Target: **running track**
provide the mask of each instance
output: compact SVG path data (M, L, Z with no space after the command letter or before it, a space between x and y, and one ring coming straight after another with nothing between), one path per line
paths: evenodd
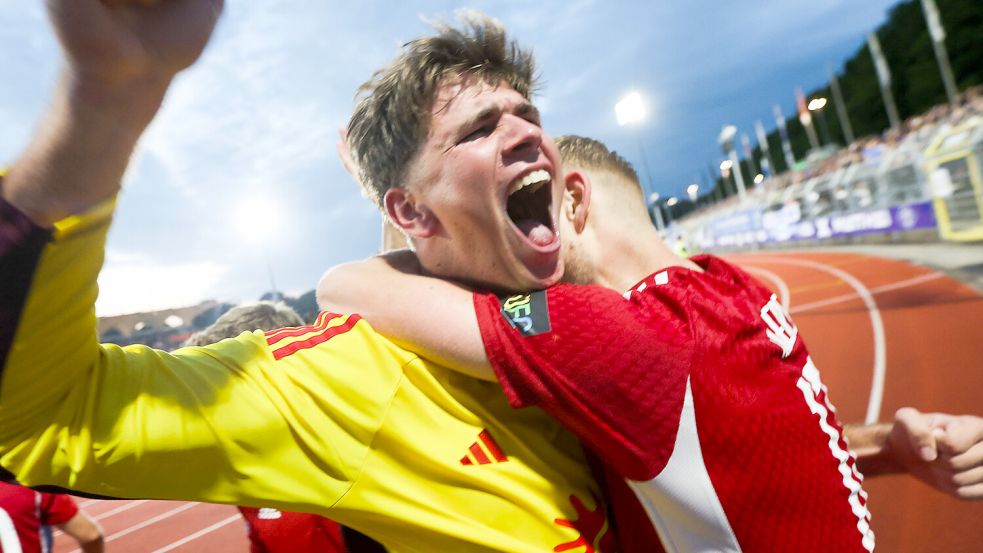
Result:
M890 420L895 410L908 404L922 410L983 415L983 296L976 290L931 269L897 261L851 253L752 253L729 257L771 287L788 307L817 364L843 422ZM109 540L108 552L244 552L248 550L243 523L233 507L178 502L81 500L80 504L101 523ZM943 495L908 477L892 476L866 481L878 552L979 552L983 543L983 502L967 503ZM57 536L55 553L77 551L69 539Z

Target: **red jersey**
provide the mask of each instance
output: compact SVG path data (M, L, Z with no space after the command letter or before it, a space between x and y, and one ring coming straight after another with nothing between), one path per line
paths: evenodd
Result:
M273 508L238 507L247 524L251 553L302 553L306 552L329 553L347 553L339 524L325 517L312 514L281 511Z
M38 553L42 551L40 534L41 526L62 524L73 518L78 513L78 508L70 497L66 495L37 492L28 488L0 481L0 552L9 553Z
M650 276L623 295L600 287L559 285L544 291L501 300L493 295L475 294L475 305L486 351L509 400L516 407L539 405L568 427L629 483L668 551L738 551L854 552L873 551L874 539L861 481L818 372L786 311L769 290L740 270L713 256L693 257L705 272L673 267Z

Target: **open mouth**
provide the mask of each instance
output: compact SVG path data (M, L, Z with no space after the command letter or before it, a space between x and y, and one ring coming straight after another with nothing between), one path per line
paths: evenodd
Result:
M518 229L529 241L535 245L543 247L550 245L555 239L556 235L550 211L552 198L551 183L551 175L545 170L540 169L532 172L513 182L510 187L506 209L511 220Z

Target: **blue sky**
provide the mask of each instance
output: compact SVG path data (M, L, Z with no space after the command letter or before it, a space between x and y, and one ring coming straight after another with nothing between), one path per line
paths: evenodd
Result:
M639 166L639 148L632 131L616 124L613 106L630 89L643 93L650 113L639 129L656 190L665 196L682 195L684 187L722 159L715 139L723 124L734 124L752 136L755 119L774 129L771 105L778 103L791 114L796 86L809 90L825 83L829 63L836 69L864 44L866 33L883 23L894 0L675 1L547 0L533 3L516 0L477 1L468 4L446 1L227 0L224 18L203 58L175 83L160 114L146 134L129 171L110 238L97 310L102 315L189 305L208 298L234 302L254 299L270 288L266 259L273 267L277 288L290 294L310 290L328 266L374 254L380 241L380 216L343 171L334 150L338 127L347 122L356 88L378 67L392 58L401 42L428 33L427 19L451 16L457 7L474 7L499 19L526 46L534 49L544 85L537 100L548 133L578 133L603 140ZM49 97L59 62L58 48L48 28L41 1L0 0L0 48L4 85L0 89L0 164L13 162L27 142ZM238 215L249 197L277 210L281 216L243 229Z

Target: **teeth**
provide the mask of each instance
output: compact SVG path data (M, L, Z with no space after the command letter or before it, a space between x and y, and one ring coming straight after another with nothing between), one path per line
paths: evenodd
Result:
M540 169L532 172L520 179L513 182L509 190L509 195L510 195L528 186L532 186L530 191L534 192L542 186L550 181L550 176L547 171Z

